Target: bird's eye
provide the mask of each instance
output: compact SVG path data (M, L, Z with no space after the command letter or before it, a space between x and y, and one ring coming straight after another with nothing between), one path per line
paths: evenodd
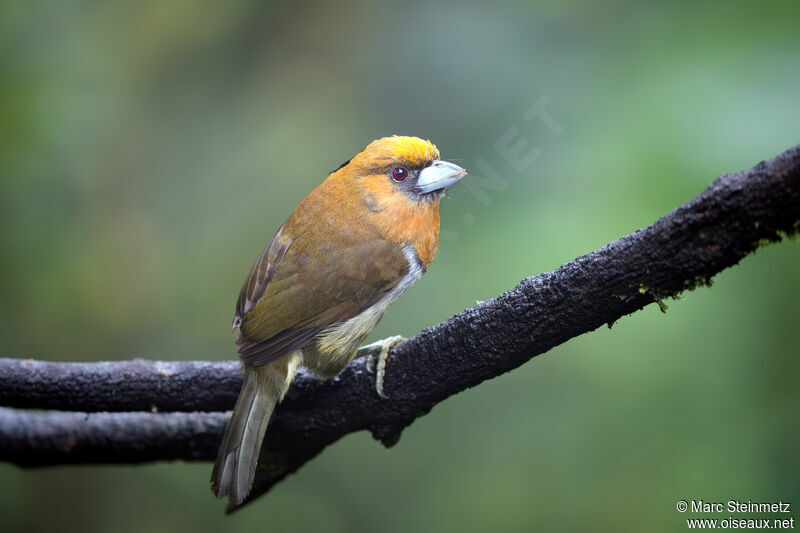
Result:
M401 182L407 179L408 175L408 170L403 167L395 167L392 172L392 177L394 181Z

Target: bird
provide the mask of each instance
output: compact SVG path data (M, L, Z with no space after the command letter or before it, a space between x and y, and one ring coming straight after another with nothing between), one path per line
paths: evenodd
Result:
M435 144L417 137L393 135L372 141L362 151L338 167L301 201L255 261L238 296L233 324L237 352L242 361L243 384L226 429L212 473L211 490L219 498L228 497L230 505L240 506L247 498L254 479L259 453L272 413L287 392L300 366L323 378L334 376L356 357L371 356L374 364L376 394L384 398L383 378L389 350L404 339L398 335L366 346L361 346L391 304L426 272L437 251L440 221L439 204L446 188L460 181L467 173L458 165L442 160Z

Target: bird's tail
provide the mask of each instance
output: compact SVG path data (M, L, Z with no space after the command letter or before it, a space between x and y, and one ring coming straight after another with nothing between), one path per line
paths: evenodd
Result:
M231 504L237 506L242 504L250 491L254 478L259 454L268 424L275 406L284 396L302 359L302 353L297 351L267 365L256 367L245 363L243 384L225 433L212 473L211 482L212 490L217 497L228 497Z

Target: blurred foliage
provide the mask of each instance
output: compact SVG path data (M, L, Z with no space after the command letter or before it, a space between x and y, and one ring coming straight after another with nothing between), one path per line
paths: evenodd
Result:
M378 4L361 0L330 2L49 1L5 0L0 6L0 337L4 356L67 360L126 359L234 359L230 325L235 297L253 260L296 203L332 169L378 136L399 133L428 137L480 181L480 158L506 182L504 190L485 189L484 200L460 184L442 205L443 237L438 256L427 275L389 311L372 338L412 333L511 287L525 276L546 271L643 226L696 194L720 173L741 170L800 142L799 2L495 2ZM26 470L0 464L0 528L4 531L381 531L580 530L683 531L687 516L674 511L677 499L788 501L800 506L798 310L800 247L784 242L761 250L660 314L656 304L603 330L573 340L518 370L449 400L408 429L397 447L387 452L365 434L348 436L260 501L228 519L207 488L211 464L162 464L137 467L69 467ZM494 142L512 127L542 154L521 172L499 154ZM562 128L560 135L522 114L543 95L549 99L547 110Z

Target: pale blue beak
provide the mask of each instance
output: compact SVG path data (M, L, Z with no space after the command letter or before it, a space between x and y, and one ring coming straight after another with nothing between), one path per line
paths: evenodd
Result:
M438 190L451 186L460 180L467 174L466 170L452 163L440 160L435 160L432 164L422 170L418 176L417 185L418 190L422 193L427 193Z

